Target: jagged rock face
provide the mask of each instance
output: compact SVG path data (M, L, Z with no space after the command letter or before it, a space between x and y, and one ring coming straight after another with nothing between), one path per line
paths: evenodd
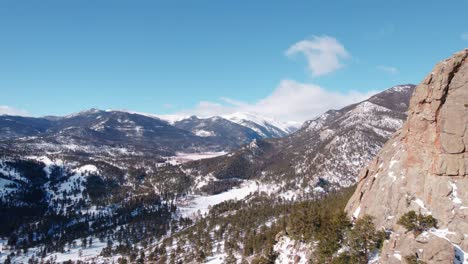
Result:
M380 263L400 263L403 256L416 254L428 263L462 263L468 256L463 252L468 252L468 168L468 48L436 65L433 71L416 88L410 103L408 119L403 127L385 146L369 166L361 171L358 187L347 206L346 211L355 218L367 214L374 216L376 225L393 231L389 241L383 246ZM422 234L416 237L397 224L399 217L410 210L433 215L438 221L438 228Z

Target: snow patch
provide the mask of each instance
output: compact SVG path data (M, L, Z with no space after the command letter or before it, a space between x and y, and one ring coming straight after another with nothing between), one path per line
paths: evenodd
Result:
M416 199L412 201L415 203L424 210L427 214L431 215L433 213L427 208L426 207L424 203L421 199L417 198Z
M451 198L453 202L453 203L458 204L462 204L462 202L460 198L458 197L457 190L458 189L457 185L453 182L449 182L449 184L452 189Z
M399 251L397 251L393 254L393 258L394 257L400 261L402 260L402 257Z
M91 174L97 174L99 173L99 169L94 165L87 164L89 165L85 165L73 170L73 171L82 175Z
M450 231L447 229L439 229L431 228L430 233L436 236L444 239L451 243L454 247L455 253L456 258L455 259L454 264L459 264L468 263L468 252L464 252L460 246L454 243L449 239L448 240L447 235L452 234L457 234L454 232Z
M169 164L174 165L176 165L196 160L206 159L224 155L228 153L224 151L220 152L211 152L191 153L176 153L176 156L168 157L167 159Z
M180 212L183 217L197 218L200 213L202 215L208 212L210 207L217 204L230 200L240 200L246 197L250 194L258 190L258 184L254 181L246 181L241 184L241 186L219 194L208 196L190 196L183 200L178 200L178 205Z
M293 240L286 236L284 236L279 239L278 243L274 245L274 249L278 254L277 260L276 258L275 264L292 263L301 264L308 264L308 256L310 249L311 251L312 246L311 244Z
M217 135L212 131L201 130L197 130L193 133L196 135L200 137L212 137Z
M359 206L353 213L353 217L356 218L358 218L359 215L361 210L361 206Z

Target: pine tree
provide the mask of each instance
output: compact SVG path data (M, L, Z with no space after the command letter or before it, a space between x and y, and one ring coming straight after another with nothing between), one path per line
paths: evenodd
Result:
M196 260L200 263L204 262L204 261L206 258L205 252L203 250L199 250L197 254Z
M232 251L233 250L229 250L227 255L224 261L224 264L236 264L237 262L237 260Z
M316 237L319 241L317 248L317 255L319 261L330 262L334 255L337 250L341 248L344 237L344 231L349 228L351 224L348 219L346 214L343 210L329 217L331 219L327 219L318 233Z
M430 215L425 216L420 213L416 214L416 212L414 211L410 211L401 216L397 223L403 226L407 229L408 232L413 231L415 236L417 236L423 232L426 231L431 228L437 226L437 220Z
M417 254L413 254L415 255L405 256L405 260L407 264L425 264L427 263L419 259L419 256Z
M348 235L348 239L347 244L349 247L351 258L354 263L367 263L371 252L376 249L379 248L385 236L384 232L376 232L375 226L373 222L373 217L368 215L364 215L363 217L358 219L353 227L350 231Z

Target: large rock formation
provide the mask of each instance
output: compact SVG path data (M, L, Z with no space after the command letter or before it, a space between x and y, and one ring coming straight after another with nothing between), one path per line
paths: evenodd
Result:
M408 118L402 129L393 136L367 168L361 171L357 189L347 205L346 211L355 218L367 214L374 216L376 225L391 231L390 239L385 243L380 256L380 263L404 263L404 256L417 254L419 258L428 263L461 263L468 261L468 216L468 49L466 49L437 64L433 70L416 88L410 103ZM437 229L433 229L416 236L396 223L403 214L411 210L425 214L430 214L439 221Z

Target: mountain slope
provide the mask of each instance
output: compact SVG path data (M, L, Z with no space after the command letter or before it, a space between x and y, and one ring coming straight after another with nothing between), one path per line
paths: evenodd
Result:
M466 236L468 232L467 216L468 202L468 144L468 48L437 64L432 71L417 87L411 100L408 119L403 127L385 146L368 167L361 171L357 189L347 205L347 213L354 218L359 218L366 214L375 217L376 226L385 228L390 235L389 241L384 244L380 258L380 263L401 263L402 256L413 256L428 263L463 263L468 261L468 240ZM418 232L405 229L398 221L402 216L412 210L425 216L429 215L437 220L436 228L423 228Z
M210 140L219 144L224 145L229 149L237 148L253 140L262 138L263 137L253 130L245 126L235 123L223 118L219 117L204 118L202 119L192 115L192 117L177 121L172 124L176 127L191 132L196 135L202 137L206 137Z
M207 160L203 160L184 165L188 169L201 175L212 175L221 182L233 178L249 179L254 178L275 186L283 190L293 190L302 194L310 192L315 187L348 186L356 182L357 172L374 157L393 132L400 128L406 117L405 113L414 85L403 85L394 87L357 104L352 105L339 110L332 110L327 112L315 119L305 122L301 129L286 137L277 139L257 140L239 150L228 155Z
M77 155L136 156L150 155L155 157L174 155L176 151L201 152L205 150L214 151L226 149L225 145L218 145L214 142L198 136L188 131L175 127L160 119L117 111L105 111L93 109L64 117L57 117L53 119L39 119L29 118L27 122L33 126L33 132L38 131L37 133L15 133L26 137L14 138L7 138L0 142L0 147L19 153L28 153L28 155L43 155L44 152ZM4 117L4 119L17 118L15 117ZM43 123L48 126L37 126Z
M45 132L52 126L52 122L50 120L43 118L36 118L16 116L0 115L0 140L22 137L35 136Z
M298 122L291 121L289 122L283 122L276 120L272 118L265 117L258 114L245 112L236 112L231 114L199 117L197 116L169 115L147 115L163 119L172 124L175 124L182 121L187 120L193 119L195 117L200 120L215 120L213 119L227 120L250 129L257 133L259 137L264 138L271 138L282 137L294 132L302 125Z
M242 112L238 112L231 114L227 115L223 115L222 117L231 121L250 128L255 131L264 138L274 138L283 137L289 134L294 132L298 129L299 123L295 122L286 123L278 121L273 119L250 113Z

